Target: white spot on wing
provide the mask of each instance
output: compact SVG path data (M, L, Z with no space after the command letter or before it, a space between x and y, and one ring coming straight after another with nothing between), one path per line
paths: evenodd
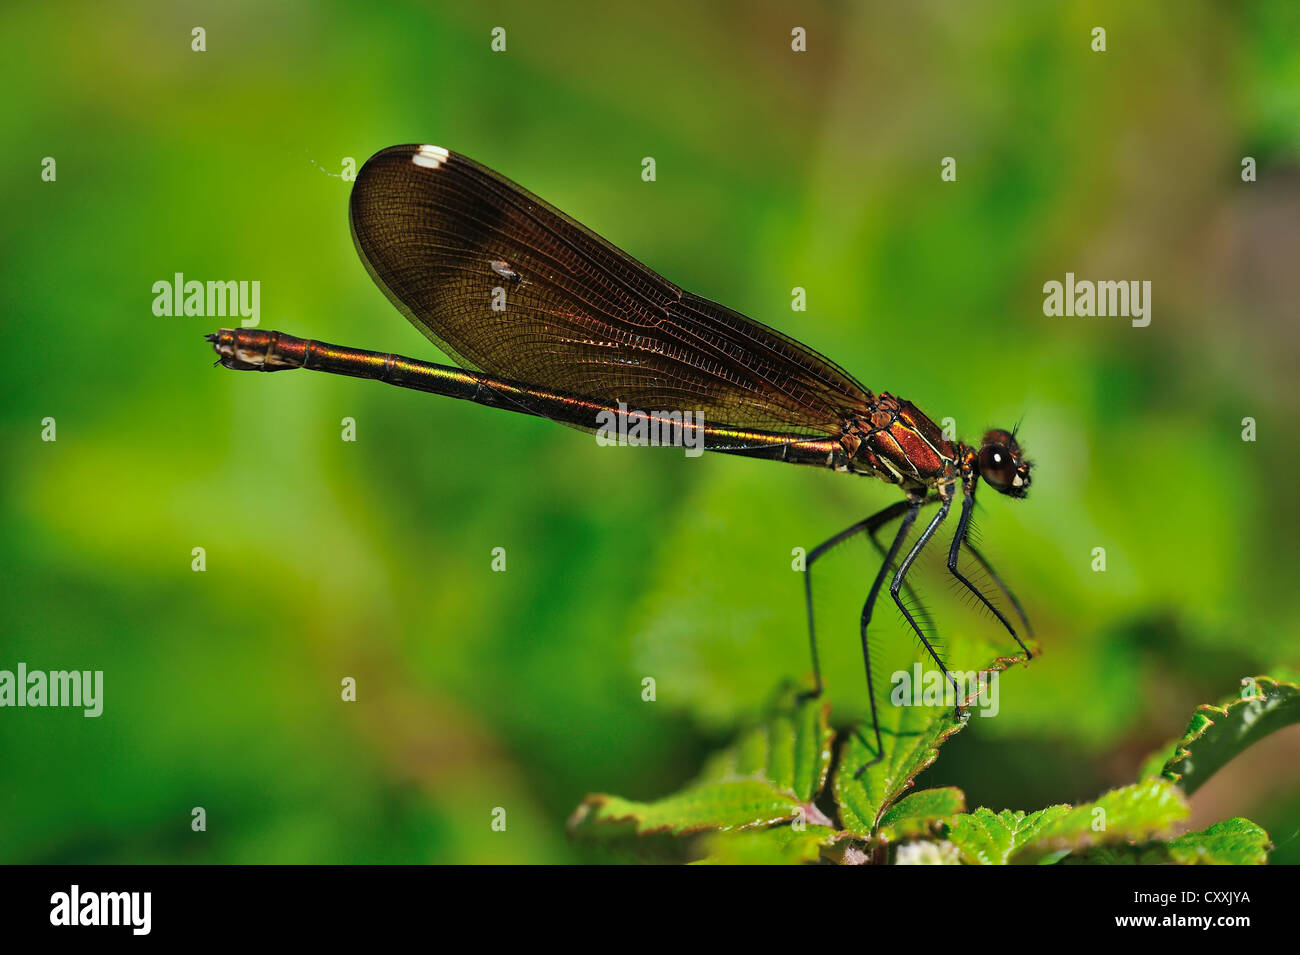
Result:
M448 150L442 147L430 145L421 145L413 156L412 161L415 165L435 170L448 160L450 154Z
M489 263L493 271L502 278L514 282L519 282L522 278L520 274L509 266L509 264L502 260L493 260Z

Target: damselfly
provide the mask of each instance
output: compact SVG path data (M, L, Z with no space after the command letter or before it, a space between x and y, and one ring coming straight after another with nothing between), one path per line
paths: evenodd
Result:
M225 329L208 336L226 369L267 371L303 368L369 379L550 419L585 431L649 420L671 434L696 437L707 450L815 466L876 477L899 487L905 498L844 530L808 553L804 577L815 696L823 691L813 612L811 567L829 548L865 532L885 558L864 602L859 625L876 746L872 763L883 755L867 635L877 597L891 569L889 595L962 701L960 690L903 594L909 571L960 495L960 514L946 567L1004 626L1029 659L1031 653L1006 616L957 567L963 547L995 582L1029 631L1022 607L967 536L979 481L1010 497L1025 497L1031 471L1012 430L989 430L977 446L951 440L913 404L886 392L874 393L828 359L780 332L676 286L563 213L486 167L438 146L403 144L375 154L357 174L350 200L351 229L358 251L371 277L411 323L462 366L450 367L251 328ZM909 531L927 502L939 508L899 562ZM900 524L887 549L875 535L897 519ZM701 413L693 424L670 412L638 409L676 409Z

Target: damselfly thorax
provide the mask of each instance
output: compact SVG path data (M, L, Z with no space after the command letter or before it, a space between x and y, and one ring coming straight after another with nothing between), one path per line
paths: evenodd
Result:
M844 421L840 442L846 454L847 470L861 471L865 469L888 483L901 485L908 490L949 486L956 479L959 462L957 445L945 438L941 429L910 402L884 392L875 397L870 407Z

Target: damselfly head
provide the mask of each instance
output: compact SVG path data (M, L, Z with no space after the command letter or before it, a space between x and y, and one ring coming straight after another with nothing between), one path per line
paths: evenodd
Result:
M1024 459L1014 433L1001 429L991 429L983 436L976 460L980 478L1000 492L1019 499L1025 497L1031 482L1030 475L1031 463Z

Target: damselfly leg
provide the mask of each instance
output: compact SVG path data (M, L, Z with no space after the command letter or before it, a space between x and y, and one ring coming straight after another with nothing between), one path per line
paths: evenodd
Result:
M902 546L922 506L935 500L931 498L927 501L901 500L854 524L825 541L809 553L805 571L805 594L815 688L800 695L799 701L819 697L823 689L816 638L811 572L813 564L832 549L859 534L866 533L882 557L882 563L862 608L860 632L873 729L876 743L876 755L856 771L855 778L883 757L883 748L878 721L867 631L884 578L894 566ZM948 554L948 569L961 584L977 596L1007 630L1030 660L1032 653L1005 616L957 567L957 558L963 546L985 571L1012 605L1031 638L1033 630L1020 603L988 561L969 539L974 497L968 494L964 496L958 527ZM962 711L959 687L916 618L916 595L906 576L916 558L946 517L951 501L942 501L939 510L898 568L891 582L891 593L904 617L958 695L957 714ZM888 549L882 544L876 533L900 517L904 519ZM899 596L906 594L906 602Z
M977 548L967 539L964 543L965 547L995 583L1001 592L1013 606L1019 618L1024 625L1027 633L1031 639L1035 637L1035 632L1020 602L987 560ZM1027 658L1030 652L1026 649Z
M890 589L891 595L906 620L940 669L943 675L953 687L957 695L956 711L960 717L962 710L961 690L922 628L915 619L913 613L899 595L905 584L905 578L916 558L946 518L951 505L951 497L941 499L939 509L899 566L891 582ZM901 542L901 538L896 541L896 545Z
M867 533L879 552L884 556L885 550L875 535L878 530L903 514L910 505L908 501L901 500L854 524L823 542L808 554L805 566L805 593L811 655L814 679L814 689L800 695L800 701L819 697L823 690L815 632L814 609L811 572L814 562L840 544L861 533Z
M1032 658L1031 652L1002 612L990 602L986 596L958 570L958 559L961 547L968 535L971 516L975 499L973 492L967 491L964 496L958 527L951 544L947 562L948 570L965 588L975 595L984 606L993 613L1024 652L1027 660ZM976 554L978 560L985 566L1012 601L1023 619L1024 615L1017 602L983 559Z
M895 562L902 545L923 505L923 500L906 500L899 503L905 507L906 512L877 574L862 609L860 620L860 636L864 662L873 730L876 742L876 752L872 759L858 768L855 773L855 779L860 777L865 770L883 758L883 745L880 732L867 634L875 603L886 575Z

